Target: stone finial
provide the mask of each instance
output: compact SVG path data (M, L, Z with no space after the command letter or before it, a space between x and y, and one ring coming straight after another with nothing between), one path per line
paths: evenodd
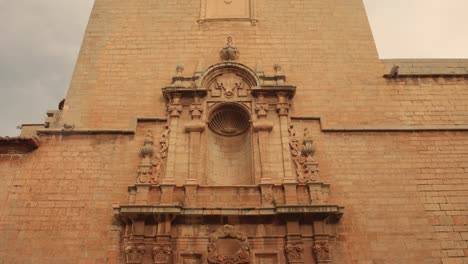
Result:
M274 66L275 74L276 76L281 75L283 75L282 70L282 68L280 64L275 64Z
M237 48L233 47L233 40L231 36L230 35L227 39L227 44L220 52L220 56L222 60L227 61L231 61L235 60L239 57L240 53Z
M178 76L181 76L184 70L184 66L182 64L178 64L176 67L176 72Z
M306 128L304 130L304 137L303 141L302 154L307 157L311 157L313 156L315 152L315 148L313 144L313 140L309 130L310 129Z

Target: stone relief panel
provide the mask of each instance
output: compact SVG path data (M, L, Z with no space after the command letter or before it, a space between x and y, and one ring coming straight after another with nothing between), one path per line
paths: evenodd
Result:
M239 76L233 73L225 73L216 77L216 78L211 84L208 89L210 93L211 97L215 98L232 99L238 97L242 98L243 97L247 97L249 93L250 89L249 85L247 85L245 81Z
M252 14L252 0L202 0L201 5L201 18L209 20L210 19L250 19Z

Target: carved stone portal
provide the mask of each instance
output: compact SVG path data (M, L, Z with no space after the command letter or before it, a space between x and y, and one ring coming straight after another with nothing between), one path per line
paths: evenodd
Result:
M229 225L225 225L212 234L211 234L209 238L208 251L208 263L213 264L250 264L250 247L248 243L247 236L243 233L234 229L234 227Z

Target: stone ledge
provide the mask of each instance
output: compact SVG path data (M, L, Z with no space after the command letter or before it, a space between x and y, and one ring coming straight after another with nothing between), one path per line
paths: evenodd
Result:
M394 66L398 66L397 74L384 74L383 77L388 79L409 78L436 78L440 77L445 78L450 78L459 77L468 78L468 59L386 59L381 61L386 65L388 72L391 72L391 68Z
M317 205L307 206L299 205L279 206L267 208L204 208L189 208L178 206L164 206L142 205L124 205L120 206L113 206L115 217L124 217L134 215L170 214L188 216L257 216L290 215L305 215L328 216L332 215L339 218L344 212L344 207L333 205Z
M291 120L311 120L318 121L322 132L423 132L456 131L468 131L468 125L443 125L439 126L431 125L412 126L386 125L368 125L346 126L325 127L321 117L313 116L291 116Z
M0 154L26 154L38 148L40 144L38 138L36 137L0 137Z

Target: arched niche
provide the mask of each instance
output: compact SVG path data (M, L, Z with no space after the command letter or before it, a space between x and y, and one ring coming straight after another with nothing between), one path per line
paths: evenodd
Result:
M201 86L207 89L206 103L207 107L206 152L206 183L209 185L249 185L254 184L253 175L252 108L253 110L251 91L259 82L257 77L252 70L241 64L229 62L215 65L208 68L202 77Z

